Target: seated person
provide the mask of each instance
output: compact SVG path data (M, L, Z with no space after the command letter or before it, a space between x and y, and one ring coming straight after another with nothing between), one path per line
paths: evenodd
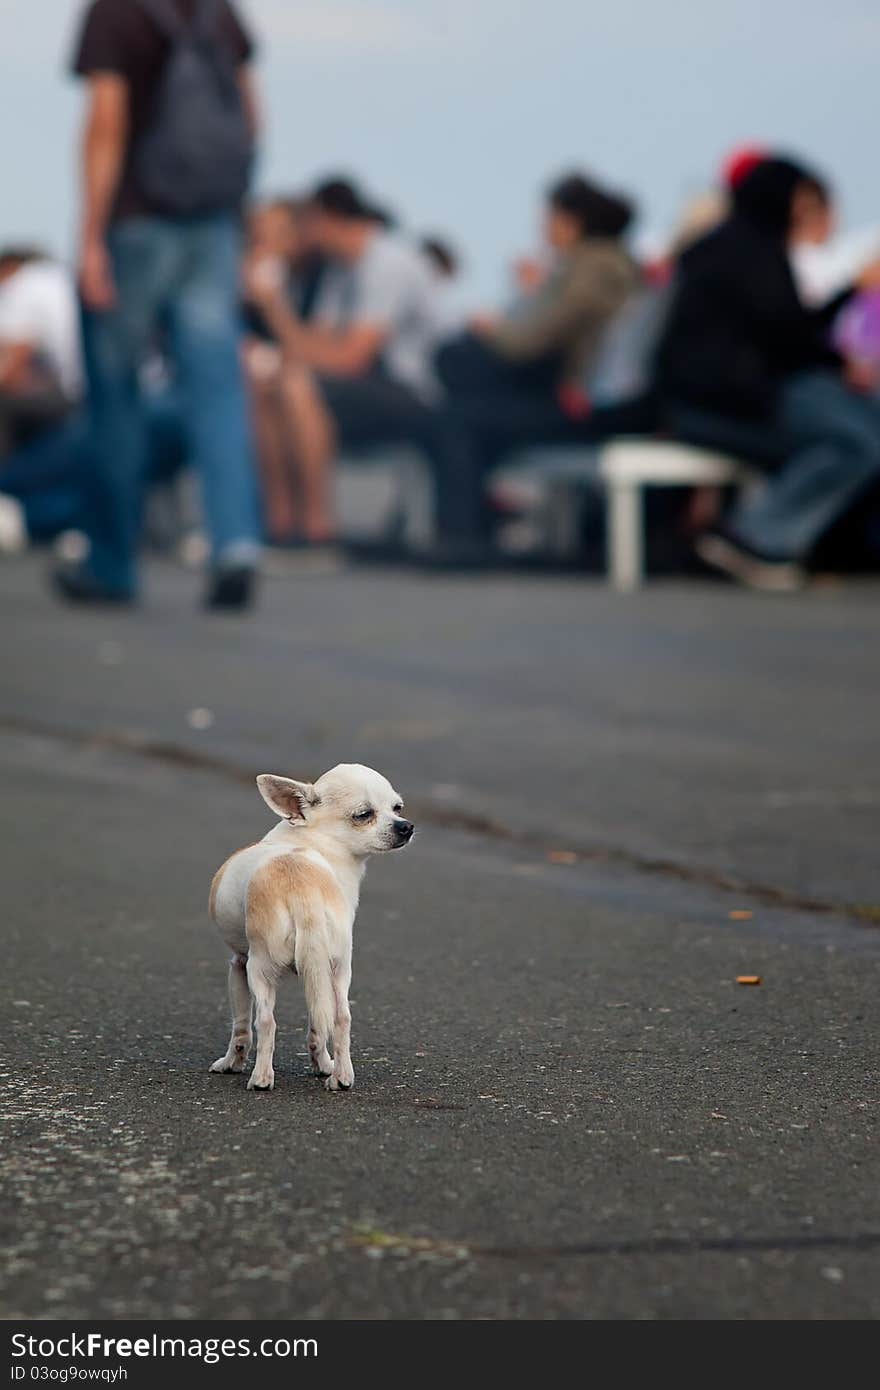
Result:
M819 309L805 306L796 289L790 258L794 246L828 238L833 218L830 194L818 176L785 158L762 159L733 186L731 215L682 255L670 310L656 356L656 383L667 428L689 442L727 450L775 469L765 490L740 502L724 529L701 537L696 546L704 561L747 583L772 589L792 589L804 581L804 565L823 534L880 476L880 404L847 380L846 365L829 338L832 320L850 293L845 290ZM860 279L865 288L880 280L880 267L869 266Z
M443 480L440 491L443 504L441 522L448 534L475 542L483 527L482 487L485 474L508 450L526 445L590 441L625 428L636 428L640 420L613 406L594 409L586 387L607 328L639 282L638 270L622 239L634 215L630 204L577 174L559 181L548 193L544 223L545 263L523 262L516 271L523 294L505 315L472 319L468 334L445 345L438 354L438 372L447 391L449 412L470 441L470 466Z
M324 540L330 536L329 471L336 448L355 449L400 441L421 444L432 456L439 447L436 413L430 406L438 391L430 363L441 329L436 280L423 252L388 227L388 218L369 205L356 187L341 179L321 184L311 198L308 216L311 240L329 264L310 320L306 323L289 301L265 257L253 260L245 273L248 297L257 305L283 356L281 388L287 405L293 451L303 478L324 501L305 534L308 540Z
M83 378L79 339L79 316L73 279L64 268L36 250L13 248L0 252L0 491L21 502L30 534L48 534L73 524L79 505L79 474L82 425L74 413L82 395Z
M258 304L246 298L245 315L244 363L251 396L268 540L274 545L290 545L304 541L318 544L332 533L332 519L324 468L310 469L311 456L296 457L296 425L291 426L289 395L284 389L281 350ZM249 218L246 253L245 282L249 280L249 269L259 266L262 279L273 281L302 320L308 319L314 307L325 265L310 241L307 209L299 199L280 199L257 206Z
M451 245L443 238L433 235L420 238L420 248L431 270L437 292L438 343L458 335L466 327L466 317L459 302L460 265L458 255Z
M569 401L569 413L584 410L583 385L606 326L638 282L638 271L622 240L634 213L629 203L598 188L578 174L559 181L548 193L544 227L547 258L545 267L526 262L517 267L520 283L530 287L506 315L475 317L464 340L443 350L440 364L444 382L453 394L481 393L487 385L505 384L512 392L533 386L548 387L550 396Z
M0 492L21 504L29 537L42 542L82 526L84 490L90 470L91 433L83 400L84 391L77 296L72 276L63 266L36 252L15 249L0 253ZM174 476L187 460L187 442L174 391L160 371L160 380L151 382L144 395L149 457L148 483L160 483Z

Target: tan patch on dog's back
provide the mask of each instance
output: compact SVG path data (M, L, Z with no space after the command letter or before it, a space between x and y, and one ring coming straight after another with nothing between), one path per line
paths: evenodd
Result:
M214 875L210 888L208 908L212 920L216 920L215 915L216 900L221 881L227 868L235 858L246 850L255 847L259 842L253 842L252 844L242 847L227 858Z
M260 936L275 923L278 906L284 906L299 920L297 924L305 926L321 911L335 915L345 915L347 904L336 880L328 869L299 853L286 853L274 856L256 870L248 886L247 901L248 935ZM303 907L302 915L294 912L294 901Z

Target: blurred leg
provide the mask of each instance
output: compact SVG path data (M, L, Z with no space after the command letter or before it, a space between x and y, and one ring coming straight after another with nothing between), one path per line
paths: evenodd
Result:
M78 413L43 431L16 449L0 468L0 492L14 497L23 504L29 534L33 538L46 539L65 529L82 527L83 521L82 482L88 463L91 439L87 420L84 414Z
M318 542L330 539L335 531L332 498L331 473L335 442L334 427L313 374L305 368L290 364L283 368L280 385L281 403L287 430L287 437L298 475L302 512L302 532L308 540Z
M762 554L793 561L805 559L825 532L880 475L880 411L871 399L854 393L830 374L812 373L793 380L785 389L779 413L793 444L791 455L758 496L745 498L731 518L730 529L734 536Z
M256 339L249 339L243 347L244 370L249 391L258 465L262 487L265 525L269 540L282 542L292 537L297 527L297 509L292 468L286 436L280 385L281 365L277 349L272 345Z
M88 421L83 413L77 412L61 422L42 431L16 448L0 465L0 490L21 500L32 495L39 495L59 487L76 487L81 479L90 443Z
M684 530L689 534L698 533L716 524L721 516L724 495L722 487L702 486L692 489L686 503L683 519Z
M361 378L322 377L317 383L321 398L342 447L357 451L383 445L405 443L421 449L432 471L436 501L435 512L444 534L470 539L474 512L479 526L479 500L482 489L478 482L474 504L473 459L467 438L444 411L433 409L406 387L378 371Z
M586 443L584 423L574 422L564 415L551 393L545 389L513 389L508 382L476 395L453 395L434 426L437 436L435 471L437 495L437 527L441 536L474 542L488 536L492 525L485 499L485 480L490 471L516 449L539 444Z
M142 403L146 421L148 456L147 481L152 484L170 483L188 461L189 445L179 395L172 387L145 392Z
M110 590L128 594L136 588L136 557L139 535L143 482L147 464L146 426L136 371L150 343L165 293L176 273L178 252L173 226L157 219L136 219L121 223L111 231L110 242L117 292L117 306L105 313L83 312L83 341L88 381L93 444L84 480L85 525L90 541L89 569L94 579Z
M779 423L734 419L709 411L673 404L665 407L662 412L661 422L674 438L697 447L721 451L768 471L779 467L791 450L791 441Z
M214 567L257 564L261 532L257 484L243 372L240 356L240 320L238 302L239 227L232 215L200 219L186 228L186 265L169 307L172 348L179 374L187 431L201 480Z

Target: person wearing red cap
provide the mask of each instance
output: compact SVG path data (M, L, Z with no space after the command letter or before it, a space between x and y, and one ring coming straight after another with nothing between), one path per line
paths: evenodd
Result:
M831 321L852 292L850 288L817 310L804 305L799 297L789 258L794 245L826 236L831 217L831 196L820 177L789 159L766 157L740 176L731 193L732 212L719 226L688 249L681 258L675 294L656 357L656 382L668 428L683 439L769 465L772 470L766 489L738 504L723 530L701 537L696 550L707 563L754 587L779 590L798 588L805 580L805 566L820 537L880 478L880 402L848 387L841 358L830 342ZM880 265L864 272L863 283L880 283Z
M770 158L770 151L765 147L758 144L747 143L736 147L728 153L721 166L721 184L728 192L732 192L766 159Z

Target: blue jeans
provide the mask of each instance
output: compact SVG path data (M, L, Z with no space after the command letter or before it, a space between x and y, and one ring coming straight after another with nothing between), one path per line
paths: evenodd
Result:
M83 338L89 386L92 444L84 489L85 527L91 543L89 566L95 579L115 591L132 592L136 586L136 559L141 523L141 503L148 458L147 423L136 372L161 330L176 370L187 436L200 478L214 566L257 561L261 527L247 403L239 356L238 260L240 227L232 214L186 220L145 217L121 221L110 230L109 244L117 290L117 305L107 313L83 312Z
M29 534L37 538L54 535L60 531L81 524L81 485L89 441L89 433L83 414L75 413L61 421L42 429L17 447L0 465L0 491L17 499L23 507Z
M82 493L92 471L93 434L85 411L75 410L66 418L33 434L0 463L0 493L15 497L23 506L29 535L36 539L49 539L68 528L84 529L87 523ZM146 417L148 467L144 483L160 483L173 477L188 461L189 449L182 422L179 400L175 392L164 389L143 394L142 405Z
M778 408L778 426L790 444L786 460L760 493L742 499L728 522L734 536L763 554L791 561L804 561L823 535L873 483L880 480L880 400L852 391L833 373L809 372L793 378L784 386Z

